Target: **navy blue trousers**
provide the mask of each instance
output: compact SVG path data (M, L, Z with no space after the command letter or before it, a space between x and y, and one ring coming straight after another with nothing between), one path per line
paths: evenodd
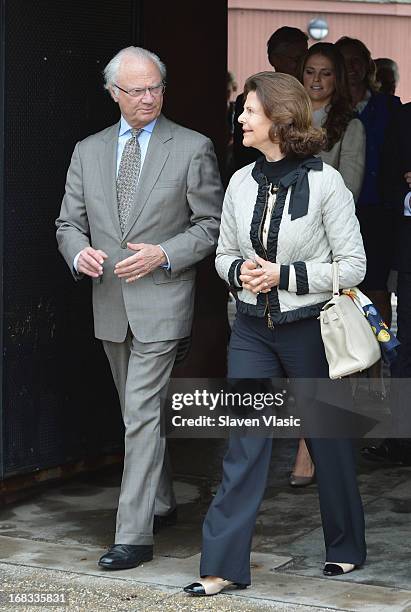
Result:
M272 439L258 437L231 435L223 462L223 475L221 484L204 520L203 529L203 541L200 571L200 576L213 575L244 584L250 584L250 551L257 514L265 491L272 450ZM295 378L328 378L328 366L321 337L319 321L313 318L277 326L272 330L268 328L265 320L238 314L232 332L229 350L228 377L233 379L282 377ZM352 563L361 566L366 556L363 508L357 484L355 464L351 441L347 439L311 438L307 443L315 466L326 552L326 561Z

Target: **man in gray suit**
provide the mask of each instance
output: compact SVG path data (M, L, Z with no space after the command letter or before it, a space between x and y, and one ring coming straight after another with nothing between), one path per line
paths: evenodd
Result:
M165 84L166 68L158 57L145 49L130 47L120 51L105 68L105 86L121 111L120 122L77 143L71 160L60 215L56 222L59 249L76 279L87 276L92 279L95 336L103 341L119 396L125 428L125 460L117 516L115 543L100 559L99 566L108 569L125 569L153 559L153 515L168 515L175 510L175 501L165 455L165 440L160 437L160 397L167 385L174 362L179 340L191 334L195 284L195 264L211 253L216 246L223 193L212 143L207 137L171 122L161 114Z

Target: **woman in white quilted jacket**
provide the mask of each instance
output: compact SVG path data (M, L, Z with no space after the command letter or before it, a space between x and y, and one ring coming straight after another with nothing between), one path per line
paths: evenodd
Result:
M338 261L340 289L357 285L365 275L366 261L352 195L338 172L315 155L325 146L324 132L313 127L311 102L303 86L293 77L281 73L263 72L248 78L245 87L245 109L239 120L244 130L244 145L258 148L263 155L255 162L237 171L231 179L225 196L216 261L218 274L237 290L237 314L230 340L227 378L242 389L261 390L260 385L277 376L294 380L296 403L309 410L307 443L316 469L325 546L324 575L331 576L346 573L362 565L366 555L363 509L357 483L351 441L345 437L311 437L314 426L326 422L334 400L324 403L311 393L321 388L320 379L329 384L329 375L318 317L322 307L332 297L332 260ZM269 433L245 435L234 428L230 432L228 448L223 461L223 480L205 518L199 580L183 589L192 595L213 595L228 587L245 588L251 583L250 568L251 543L257 515L265 490L271 455L272 439Z
M339 171L347 187L351 190L355 203L359 196L363 181L365 167L366 137L364 126L355 116L349 88L348 76L343 56L335 44L322 42L312 45L302 60L299 77L310 98L313 109L313 126L324 128L326 135L325 147L318 153L322 160ZM289 479L290 485L296 487L306 486L314 482L314 467L305 442L301 438L294 466Z

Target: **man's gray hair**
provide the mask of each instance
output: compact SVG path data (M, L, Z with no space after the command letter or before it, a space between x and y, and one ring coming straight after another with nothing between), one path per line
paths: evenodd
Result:
M160 73L162 82L165 83L166 75L166 67L165 65L156 54L146 49L139 47L130 46L119 51L110 61L103 70L104 80L104 85L105 89L114 88L118 77L118 73L122 59L126 56L132 56L137 58L151 61L156 65Z
M392 70L397 85L400 77L398 65L393 59L389 58L378 58L374 60L377 70L387 68Z

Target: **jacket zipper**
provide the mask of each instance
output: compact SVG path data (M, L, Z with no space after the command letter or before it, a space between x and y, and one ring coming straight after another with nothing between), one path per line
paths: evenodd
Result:
M266 186L267 184L265 206L261 220L259 228L259 239L260 245L265 255L265 258L268 262L268 255L266 250L261 240L262 227L265 220L265 217L267 213L269 193L269 186L266 178ZM267 316L267 325L269 329L274 329L274 325L270 311L269 298L267 292L265 295L266 300L266 304L264 312L264 316L268 315ZM274 188L276 194L278 190L278 186L273 186L273 190Z

